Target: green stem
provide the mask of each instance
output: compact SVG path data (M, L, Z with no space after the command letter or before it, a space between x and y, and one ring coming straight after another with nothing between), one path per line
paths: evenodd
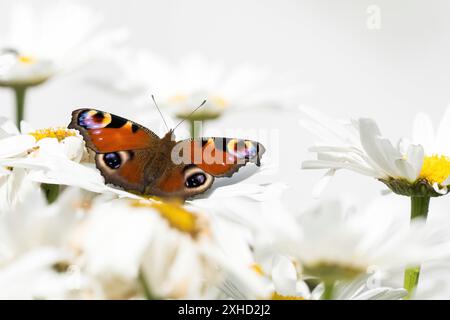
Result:
M155 298L152 294L149 287L148 287L146 279L142 270L140 270L138 275L139 281L141 284L144 295L147 300L155 300Z
M418 284L420 272L420 266L415 266L417 267L413 267L407 268L405 269L404 278L404 287L408 292L407 296L403 299L408 300L412 297L412 296Z
M409 300L412 296L414 292L418 285L420 273L420 266L416 266L414 267L410 267L405 269L404 276L404 288L408 291L408 295L405 298L405 300ZM427 218L428 212L429 207L430 197L421 197L411 196L411 221L417 218L421 217L425 219Z
M58 197L59 195L59 185L55 184L48 184L45 183L41 184L42 191L43 190L49 204L53 203Z
M189 120L190 131L190 135L193 140L195 137L195 122L193 120Z
M190 135L192 139L198 139L201 133L200 126L198 129L196 125L200 120L197 120L191 119L189 120L188 120L190 127Z
M322 300L331 300L333 299L334 287L334 282L330 282L326 281L325 283L324 281L324 286L325 286L323 295L322 296Z
M20 122L24 119L25 105L25 99L27 86L18 86L18 87L14 87L13 89L15 93L16 107L16 124L19 129L20 129Z
M428 211L430 199L430 197L420 197L412 196L411 199L411 220L412 220L419 217L427 218Z

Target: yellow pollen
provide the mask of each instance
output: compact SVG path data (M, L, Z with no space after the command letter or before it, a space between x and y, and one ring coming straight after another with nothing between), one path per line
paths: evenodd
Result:
M29 56L22 56L22 55L18 57L18 61L21 63L26 64L32 64L36 61L35 60L33 57Z
M258 263L254 263L249 267L254 271L259 275L262 276L266 275L265 274L261 266L262 265L256 264Z
M430 156L425 156L423 164L420 174L420 178L427 180L431 184L435 183L442 184L450 175L450 158L442 155L441 156L437 155Z
M50 128L40 129L33 132L29 133L31 135L38 141L45 138L55 138L60 142L66 138L72 136L76 136L76 130L64 128L65 127L62 127L58 128Z
M299 296L288 296L282 295L277 292L273 292L271 298L271 300L307 300L303 297Z
M132 202L132 205L136 207L149 207L155 209L160 215L163 218L168 222L171 227L185 233L187 233L194 237L201 232L198 221L198 217L193 213L185 209L184 209L182 205L176 202L158 202L138 201L139 200Z

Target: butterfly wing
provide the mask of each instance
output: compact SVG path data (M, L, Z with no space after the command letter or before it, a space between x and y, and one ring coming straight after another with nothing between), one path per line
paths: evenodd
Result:
M72 112L72 120L68 127L79 131L85 140L87 147L98 153L104 153L128 150L146 149L154 145L161 140L155 133L140 125L124 118L102 111L91 109L79 109Z
M144 192L149 178L147 171L148 165L156 155L161 139L151 131L142 126L124 118L102 111L91 109L79 109L72 112L72 120L68 127L79 131L85 140L87 147L96 153L95 159L96 165L104 177L106 183L111 183L130 191Z
M211 137L207 138L183 140L177 143L172 151L173 158L177 158L179 162L190 165L194 165L210 175L217 177L230 177L243 166L250 162L254 163L259 167L261 158L265 151L263 145L255 141L231 138Z

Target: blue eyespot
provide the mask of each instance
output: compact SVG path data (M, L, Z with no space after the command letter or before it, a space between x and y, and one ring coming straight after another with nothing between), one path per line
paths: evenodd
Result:
M206 181L207 180L205 175L202 173L195 173L187 178L185 183L186 187L191 188L199 187L199 186L203 185Z
M115 152L111 153L108 153L104 154L103 160L108 167L112 169L118 169L121 165L121 158L119 154Z

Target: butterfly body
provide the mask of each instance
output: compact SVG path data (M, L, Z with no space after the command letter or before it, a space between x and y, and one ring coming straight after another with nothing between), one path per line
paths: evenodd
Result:
M265 150L262 145L255 141L224 138L206 138L175 141L172 129L162 139L148 129L127 119L94 109L79 109L72 112L72 120L68 127L79 131L85 140L87 148L94 152L96 166L105 178L105 182L121 187L126 190L147 195L178 197L185 199L204 192L211 187L215 177L228 177L232 175L248 162L253 162L260 166L260 159Z

